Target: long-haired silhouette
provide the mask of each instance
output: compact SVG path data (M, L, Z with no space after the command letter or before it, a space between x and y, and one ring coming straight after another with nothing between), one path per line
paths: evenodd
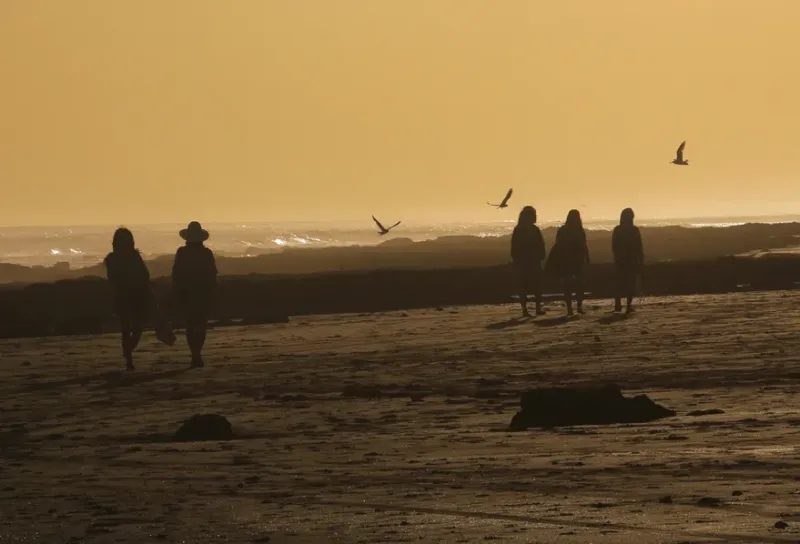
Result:
M487 202L488 205L493 206L499 208L505 208L508 206L508 202L513 192L513 188L510 188L504 198L500 204L494 204Z

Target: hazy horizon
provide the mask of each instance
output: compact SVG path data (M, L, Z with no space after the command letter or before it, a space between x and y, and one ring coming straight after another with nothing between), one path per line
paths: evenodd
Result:
M792 215L800 204L798 133L800 122L800 73L793 58L800 47L800 2L771 0L756 7L746 0L676 0L668 5L644 4L640 0L580 1L553 3L512 0L497 5L473 0L365 0L270 2L244 0L234 3L176 0L159 3L36 0L0 4L0 158L0 224L30 226L181 224L193 219L208 223L369 220L370 216L414 223L478 222L514 219L522 204L536 205L543 220L555 221L576 207L588 217L614 219L623 207L634 206L640 219ZM508 210L489 209L485 201L498 202L510 186L516 189ZM683 139L691 167L668 164Z
M636 217L636 223L652 226L657 222L661 226L681 226L708 221L713 225L725 226L729 223L789 223L800 222L800 213L783 214L739 215L711 215L688 217ZM315 225L327 228L355 228L366 230L374 230L374 224L371 217L355 219L305 220L301 219L280 221L258 220L222 221L205 221L201 224L212 227L216 225L233 226L266 226ZM62 228L114 229L121 226L133 228L150 228L159 227L179 229L185 227L186 221L171 221L114 223L59 223L44 224L26 223L8 224L0 223L0 229L28 228L33 229ZM511 212L507 213L505 217L491 220L473 221L465 219L449 221L410 221L401 219L402 225L420 227L430 226L467 225L514 224L517 220L517 209L513 208ZM587 229L592 229L592 223L617 223L620 217L599 217L584 215L583 219ZM543 217L539 215L538 224L560 224L566 217ZM401 228L392 233L399 236L402 232Z

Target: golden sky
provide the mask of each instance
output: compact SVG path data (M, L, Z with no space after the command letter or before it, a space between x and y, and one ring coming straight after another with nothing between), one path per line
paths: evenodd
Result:
M387 222L513 218L522 204L534 204L544 219L562 218L570 207L582 207L586 217L615 217L623 206L633 206L641 217L799 212L800 197L800 0L527 0L0 0L0 224L132 224L146 222L367 219L373 212ZM683 138L691 167L668 164ZM516 192L507 211L489 209L512 185Z

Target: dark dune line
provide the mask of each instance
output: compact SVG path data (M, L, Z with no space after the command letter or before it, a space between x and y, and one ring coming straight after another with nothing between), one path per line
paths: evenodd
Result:
M508 264L493 267L419 270L382 270L294 275L221 276L216 306L211 317L218 325L280 322L297 315L382 311L462 305L508 303L516 290L516 272ZM112 332L117 330L108 284L103 278L96 277L4 288L0 290L0 337L21 337ZM725 293L747 290L788 290L797 288L800 281L800 257L774 257L765 259L725 258L710 261L654 263L646 266L643 276L646 296ZM591 265L588 289L592 298L612 297L615 284L614 266L607 263ZM154 281L154 289L164 311L171 319L175 317L169 280L162 278ZM558 294L561 287L555 278L546 277L545 291Z

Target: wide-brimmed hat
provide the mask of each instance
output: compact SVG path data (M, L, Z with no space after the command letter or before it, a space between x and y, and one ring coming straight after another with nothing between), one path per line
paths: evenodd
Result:
M208 239L210 235L209 232L202 228L201 224L197 221L193 221L188 224L187 228L183 229L179 232L180 237L189 242L202 242Z

